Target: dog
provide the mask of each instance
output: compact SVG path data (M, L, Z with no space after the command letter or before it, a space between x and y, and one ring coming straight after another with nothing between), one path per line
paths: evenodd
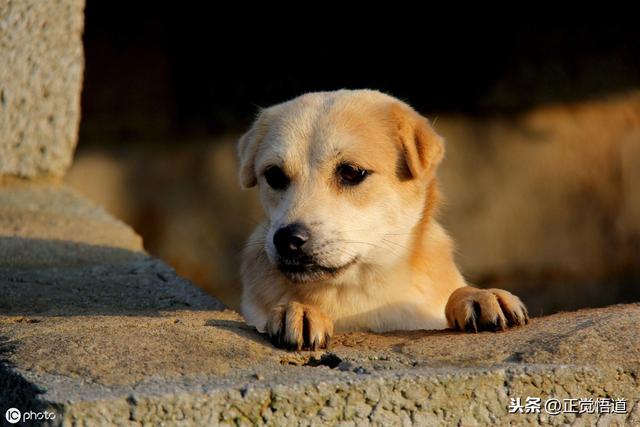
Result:
M436 219L439 197L436 170L444 155L444 140L434 130L428 120L402 101L374 90L340 90L305 94L294 99L262 110L251 127L238 141L240 186L245 189L258 185L260 201L267 217L251 235L242 255L241 276L242 288L241 311L248 324L268 335L276 346L293 350L327 348L334 332L411 330L452 328L464 331L502 330L530 322L527 309L518 297L502 289L478 289L468 285L454 262L452 240Z

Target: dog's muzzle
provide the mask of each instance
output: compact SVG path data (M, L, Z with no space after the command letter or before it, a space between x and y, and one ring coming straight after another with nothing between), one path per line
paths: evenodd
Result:
M336 275L356 262L356 258L341 266L335 267L321 265L313 256L306 251L306 248L311 236L309 229L304 224L298 223L292 223L277 230L273 237L273 243L277 253L277 266L280 272L293 282L298 283L316 281L331 277Z

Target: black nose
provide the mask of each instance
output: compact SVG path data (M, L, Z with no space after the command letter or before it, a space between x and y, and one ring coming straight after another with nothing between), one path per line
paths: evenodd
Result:
M273 240L275 246L279 254L284 257L295 257L303 254L303 247L309 239L310 235L308 228L300 223L295 223L279 228L274 235Z

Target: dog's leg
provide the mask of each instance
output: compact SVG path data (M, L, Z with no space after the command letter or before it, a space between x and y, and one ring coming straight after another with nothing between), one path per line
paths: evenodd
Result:
M481 289L465 286L455 290L450 296L445 309L446 316L449 327L470 332L476 332L484 330L503 330L509 327L527 324L529 320L527 309L519 298L507 291L499 289Z
M329 317L316 308L309 305L305 305L297 302L290 302L287 304L282 304L277 306L271 310L266 327L266 331L275 346L293 350L328 348L334 330L333 323Z

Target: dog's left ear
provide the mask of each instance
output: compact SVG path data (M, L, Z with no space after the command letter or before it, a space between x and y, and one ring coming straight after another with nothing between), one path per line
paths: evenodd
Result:
M255 168L256 157L259 145L266 132L267 111L263 110L259 114L250 128L245 134L241 136L238 142L237 149L240 164L239 167L239 182L242 189L247 189L257 185L257 178Z
M406 166L412 178L416 178L431 177L444 156L444 139L435 132L427 119L408 106L401 104L394 104L391 108L391 112L392 122L395 124L398 138Z

